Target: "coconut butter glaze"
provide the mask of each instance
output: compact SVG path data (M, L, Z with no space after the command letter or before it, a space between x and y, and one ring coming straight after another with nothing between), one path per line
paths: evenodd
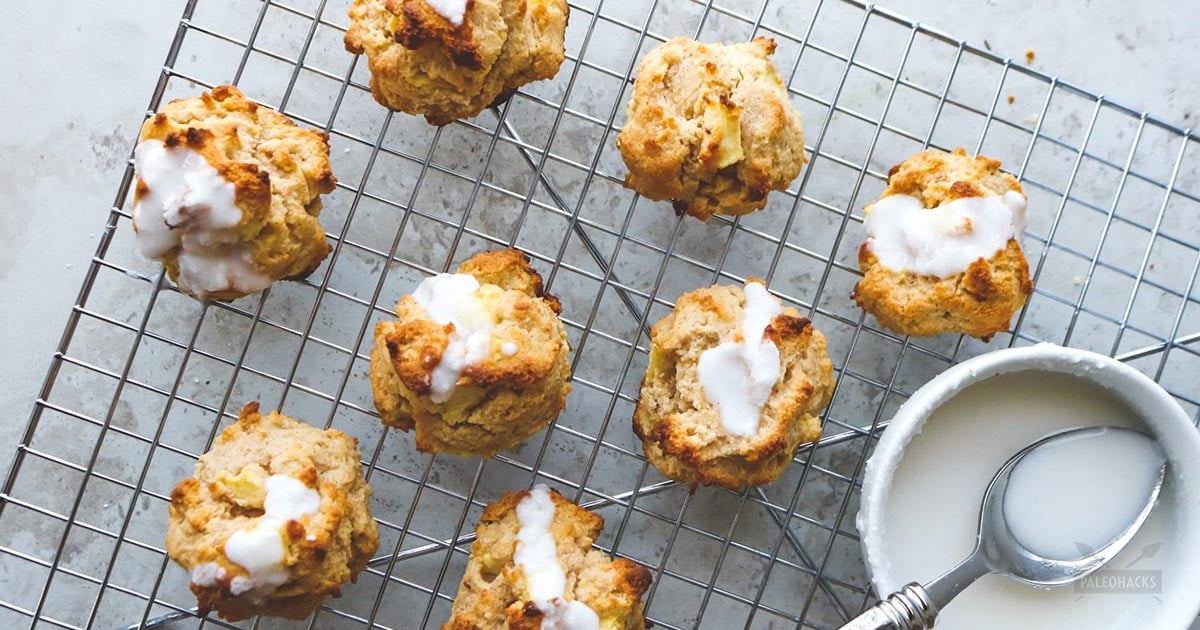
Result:
M987 259L1004 249L1010 239L1019 239L1026 226L1026 198L1020 192L1010 191L1002 195L962 198L927 209L919 198L906 195L889 195L875 202L869 209L865 222L868 246L882 266L892 269L945 278L965 271L971 263L981 258Z

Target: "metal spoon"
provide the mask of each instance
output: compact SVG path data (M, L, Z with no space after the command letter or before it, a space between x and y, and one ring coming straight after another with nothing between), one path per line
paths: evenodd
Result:
M1090 439L1111 431L1133 431L1117 427L1085 427L1062 431L1043 438L1019 451L999 469L989 484L982 501L976 546L971 555L957 566L927 584L909 583L842 627L841 630L921 630L933 627L939 611L964 589L986 573L998 573L1022 583L1040 587L1057 587L1070 584L1098 570L1122 551L1147 519L1157 501L1166 473L1165 457L1145 504L1135 519L1109 542L1090 554L1068 560L1046 559L1023 547L1013 535L1004 516L1003 504L1011 473L1022 459L1038 448L1066 439Z

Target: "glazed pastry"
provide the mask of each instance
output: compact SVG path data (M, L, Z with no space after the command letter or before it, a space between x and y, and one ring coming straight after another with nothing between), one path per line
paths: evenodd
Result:
M880 325L899 334L918 336L959 333L986 339L1007 329L1012 315L1024 305L1033 289L1028 264L1018 241L1025 228L1026 198L1016 178L1000 170L1000 161L984 157L968 157L961 148L949 153L931 149L913 156L891 169L886 189L880 199L865 208L867 238L858 253L863 276L852 295L859 306L876 317Z
M297 127L288 117L248 100L234 86L220 86L199 97L172 101L144 123L135 152L136 187L133 205L133 223L139 252L149 259L160 260L180 290L199 299L230 300L261 291L278 279L301 279L316 269L331 250L317 216L321 209L320 195L334 190L336 181L330 168L327 134Z
M824 336L793 308L784 306L757 280L749 280L745 286L715 286L686 293L679 298L673 311L652 326L649 362L633 421L634 432L642 441L646 457L665 477L690 484L717 485L732 489L765 484L777 479L792 459L799 445L817 440L821 434L819 415L829 403L834 383Z
M262 416L255 401L243 407L237 422L223 431L210 451L199 458L193 476L181 481L171 494L167 540L167 555L191 574L190 586L197 599L201 615L213 609L223 618L234 622L261 614L303 620L329 595L337 595L342 584L354 581L378 547L378 532L367 505L372 492L363 478L356 440L335 429L323 431L275 412Z
M560 302L542 290L542 278L530 267L528 257L514 249L481 253L464 262L455 274L441 274L425 279L411 295L404 296L396 306L398 321L377 324L370 373L376 406L384 424L415 432L416 446L421 451L487 456L515 446L548 425L564 407L570 384L569 347L564 326L559 318Z
M650 51L640 64L627 110L627 121L616 141L628 170L624 185L653 200L673 200L675 210L706 221L712 214L743 215L765 207L770 191L783 190L797 177L806 161L801 115L790 103L786 87L770 57L777 47L773 39L759 37L749 42L734 45L704 44L685 38L675 38Z
M452 608L452 615L442 630L549 629L643 630L648 625L643 617L641 598L651 583L650 570L622 557L614 560L591 546L605 525L602 517L585 510L540 484L529 491L509 493L485 509L478 525L464 576Z
M371 74L371 90L377 102L390 109L425 116L430 125L444 125L456 119L474 117L486 107L503 102L518 88L530 82L554 77L564 59L564 38L568 15L567 0L355 0L349 12L350 25L344 39L346 49L355 54L366 54Z

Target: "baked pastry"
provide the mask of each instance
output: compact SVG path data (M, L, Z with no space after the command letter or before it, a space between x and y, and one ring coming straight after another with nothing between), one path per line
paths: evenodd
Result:
M262 416L256 401L242 408L237 422L223 431L209 452L199 458L193 476L181 481L171 494L167 539L167 555L191 574L191 587L202 615L213 609L222 617L233 622L261 614L303 620L329 595L338 595L341 585L356 578L378 547L378 532L367 505L372 492L362 475L356 440L333 428L323 431L275 412Z
M144 123L135 152L136 187L133 205L133 223L140 252L149 259L161 260L171 279L183 291L199 299L230 300L261 291L278 279L301 279L316 269L331 250L317 216L321 209L320 195L334 190L336 181L330 167L326 133L300 128L284 115L246 99L236 87L225 85L197 97L172 101Z
M425 279L411 295L404 296L396 306L398 321L377 323L370 373L375 403L384 424L414 432L419 451L488 456L515 446L548 425L564 407L570 384L569 347L565 329L558 316L562 309L557 299L543 291L541 278L530 266L528 257L515 249L481 253L465 261L455 274L441 274Z
M673 199L675 211L706 220L713 214L742 215L765 207L769 191L786 189L806 163L801 115L790 103L786 87L770 57L777 47L773 39L760 37L735 45L706 44L682 37L670 40L649 52L640 64L627 110L627 121L616 141L628 170L624 185L655 201Z
M792 307L784 307L759 281L751 279L743 286L715 286L686 293L679 298L673 311L652 326L649 362L633 418L633 431L642 441L646 457L664 476L695 486L700 483L733 489L768 483L780 477L800 444L816 441L822 435L819 415L829 403L834 383L824 336Z
M390 109L424 115L431 125L444 125L458 118L474 117L487 107L505 101L518 88L530 82L554 77L565 57L564 39L568 16L567 0L355 0L349 11L350 24L344 39L346 49L355 54L366 54L371 74L371 90L377 102Z
M442 630L536 630L540 628L600 628L606 630L641 630L647 627L642 611L641 597L651 583L650 570L622 557L614 560L591 546L605 525L603 518L578 506L541 484L528 491L509 493L483 510L464 576L452 607L452 615Z
M970 157L960 148L951 153L930 149L915 155L889 170L888 185L879 200L865 207L867 239L859 249L859 263L864 276L854 289L853 298L861 308L875 315L880 325L901 335L924 336L956 332L988 340L993 334L1006 330L1013 314L1023 306L1033 289L1028 264L1018 241L1025 228L1026 198L1016 177L1000 171L1000 161L981 156Z

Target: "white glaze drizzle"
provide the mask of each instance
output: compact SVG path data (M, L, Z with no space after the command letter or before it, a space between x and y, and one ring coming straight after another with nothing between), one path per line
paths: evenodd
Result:
M218 564L214 562L204 562L196 565L192 568L190 580L192 584L203 587L214 587L219 586L220 581L225 579L227 575L226 570Z
M460 26L464 19L467 7L467 0L426 0L426 3L436 12L456 26Z
M257 270L251 260L249 247L239 241L236 229L243 217L243 211L235 205L235 188L200 154L186 147L168 147L160 140L145 140L135 148L135 171L146 187L144 194L133 205L133 219L139 252L146 258L159 260L176 249L179 271L177 281L181 289L201 299L215 293L230 291L249 293L260 291L270 285L272 279Z
M782 306L761 283L753 282L745 285L745 303L741 328L742 341L727 341L703 352L698 363L698 379L709 402L717 406L724 429L729 435L744 436L754 435L758 430L762 408L780 375L780 353L772 340L764 338L764 332L775 316L782 312Z
M286 475L271 475L265 481L266 495L263 506L264 512L251 529L235 532L226 542L224 548L226 557L246 570L250 576L235 576L230 582L230 592L236 596L252 591L258 594L270 593L289 579L291 571L283 564L285 555L284 538L287 521L300 520L303 516L316 514L319 510L320 498L319 493L294 477Z
M480 284L473 276L466 274L439 274L424 280L412 295L417 304L425 309L430 320L442 325L453 324L449 342L432 373L430 398L435 402L442 403L449 399L464 369L486 358L490 350L491 333L493 326L492 316L478 295Z
M541 630L599 630L599 616L583 602L564 600L566 576L557 558L555 541L549 529L554 517L555 507L547 485L537 484L517 506L516 510L519 524L514 562L524 572L527 588L531 600L544 615L540 626Z
M1004 249L1009 239L1021 237L1026 225L1026 197L1020 193L1010 190L1003 195L961 198L927 210L920 199L906 195L889 195L874 203L866 218L867 244L881 265L887 268L946 278L965 271L972 262L981 258L987 259Z

